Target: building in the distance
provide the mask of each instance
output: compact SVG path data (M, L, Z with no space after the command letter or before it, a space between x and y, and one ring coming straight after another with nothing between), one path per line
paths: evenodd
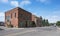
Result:
M39 25L39 27L41 23L40 23L42 19L39 17L32 15L33 14L19 7L17 7L13 9L6 12L5 13L5 26L8 27L31 27L34 26L32 27L37 26Z
M40 27L42 23L42 17L40 17L42 16L38 17L32 14L32 22L34 22L36 26L36 27Z

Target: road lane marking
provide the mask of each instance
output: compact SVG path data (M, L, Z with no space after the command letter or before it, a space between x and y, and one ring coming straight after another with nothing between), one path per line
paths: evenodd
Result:
M12 30L21 30L25 28L5 28L7 29L3 29L7 31Z
M36 30L29 30L27 31L16 33L4 35L7 36L14 36L23 34L31 32L36 32Z

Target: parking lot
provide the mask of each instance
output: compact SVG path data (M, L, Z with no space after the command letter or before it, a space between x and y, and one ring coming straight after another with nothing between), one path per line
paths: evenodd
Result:
M41 27L29 28L12 28L0 27L2 29L4 30L0 30L0 36L59 36L60 34L60 28L51 26L49 27Z

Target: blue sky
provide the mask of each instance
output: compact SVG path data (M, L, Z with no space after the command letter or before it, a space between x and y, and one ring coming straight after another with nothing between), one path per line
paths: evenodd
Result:
M32 13L37 16L42 16L44 18L49 20L49 22L55 22L60 20L60 0L0 0L0 21L4 21L5 16L4 15L6 14L3 14L7 11L12 9L16 7L20 7Z

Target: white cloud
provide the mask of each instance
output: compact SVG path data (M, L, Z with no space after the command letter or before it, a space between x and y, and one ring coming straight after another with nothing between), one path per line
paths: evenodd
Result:
M0 12L0 21L4 21L5 15L3 12Z
M36 0L38 1L45 4L50 4L51 2L51 0Z
M18 1L11 1L11 5L17 7L19 6Z
M55 23L60 20L60 17L55 15L51 16L49 16L45 17L49 20L50 23Z
M60 10L57 10L53 11L53 15L54 14L57 15L55 14L60 14Z
M20 6L23 7L25 5L31 4L32 3L28 0L24 0L20 2Z
M52 12L50 16L49 14L46 18L49 19L49 22L55 22L60 21L60 15L59 17L60 13L60 10L56 10Z
M2 12L0 12L0 16L4 16L4 13Z
M0 0L0 2L7 3L8 3L8 0Z
M46 2L48 0L38 0L41 2Z
M46 16L43 16L43 18L48 19L50 23L55 23L53 22L57 23L55 22L60 21L60 10L56 10L52 11L52 13Z

